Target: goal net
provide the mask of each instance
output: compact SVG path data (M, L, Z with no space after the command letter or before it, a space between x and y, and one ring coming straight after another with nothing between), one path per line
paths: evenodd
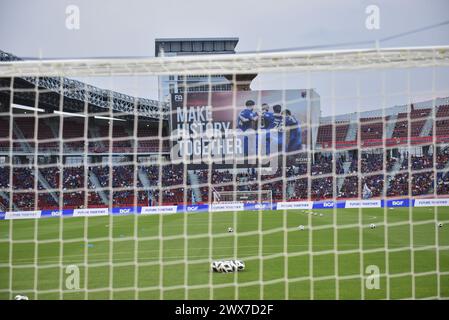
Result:
M0 231L0 300L24 295L31 299L448 299L449 289L449 47L419 47L370 50L302 51L150 58L57 60L22 61L10 53L0 52ZM239 262L240 269L219 262L232 260ZM236 272L218 273L213 270L227 270Z

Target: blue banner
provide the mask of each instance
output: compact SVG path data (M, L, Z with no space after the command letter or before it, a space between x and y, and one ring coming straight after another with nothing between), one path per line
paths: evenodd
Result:
M47 218L50 217L54 217L69 216L73 216L73 209L68 209L60 210L57 209L53 210L42 210L41 213L41 217Z
M341 208L345 208L345 201L335 201L329 200L331 201L322 201L314 202L313 205L313 209L326 209Z
M209 206L206 204L202 204L198 205L178 205L177 210L177 212L205 212L209 210Z
M244 206L244 210L276 210L276 204L274 203L245 203Z
M387 207L409 207L410 205L410 200L408 199L396 199L394 200L387 200Z
M114 215L128 215L140 213L141 207L121 207L119 208L113 208L109 211Z
M307 209L305 205L309 204L308 209L315 209L354 208L397 207L404 207L445 206L449 206L449 198L443 199L402 199L380 200L357 200L335 201L331 200L327 201L305 202L301 202L299 207L294 205L288 206L290 202L270 203L234 203L228 204L224 203L213 204L210 206L206 204L150 207L126 207L109 209L105 208L75 209L31 211L0 212L0 220L13 219L26 219L55 217L90 216L109 215L107 214L119 215L171 213L208 212L230 212L248 210L275 210L278 208L281 210L290 210ZM296 202L291 202L293 204L299 204Z

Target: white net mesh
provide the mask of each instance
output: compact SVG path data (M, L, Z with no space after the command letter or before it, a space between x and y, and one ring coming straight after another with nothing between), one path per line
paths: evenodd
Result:
M448 51L447 47L319 52L284 52L257 54L142 59L0 62L0 298L7 299L23 294L33 299L432 299L449 298L449 174L449 144ZM211 272L211 261L242 260L246 270L227 274ZM139 98L145 90L159 91L162 101ZM177 82L175 87L168 86L166 80Z

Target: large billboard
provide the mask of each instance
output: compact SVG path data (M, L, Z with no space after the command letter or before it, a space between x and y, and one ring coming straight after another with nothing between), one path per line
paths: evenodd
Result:
M171 157L173 162L187 164L189 168L198 168L211 165L217 168L231 168L259 167L273 168L282 156L290 156L303 157L314 142L314 133L310 129L319 120L319 98L314 96L314 90L267 90L263 91L190 92L171 94Z

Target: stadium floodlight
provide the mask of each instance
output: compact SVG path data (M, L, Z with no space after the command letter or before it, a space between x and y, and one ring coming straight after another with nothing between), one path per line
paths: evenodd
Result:
M12 104L12 108L20 109L24 110L33 111L41 112L45 112L45 110L40 108L30 107L16 104Z
M79 117L86 118L87 116L87 115L79 113L73 113L61 111L55 110L54 113L57 114L69 117Z
M12 91L4 101L30 99L34 106L49 105L68 120L46 114L15 115L10 108L0 108L0 124L6 133L0 140L0 150L7 150L6 156L0 153L0 212L1 230L6 230L0 244L9 253L0 257L5 283L0 285L0 299L24 294L31 299L146 299L184 298L189 299L390 299L447 298L449 239L447 235L449 196L448 98L435 98L447 94L448 46L406 48L276 52L226 55L207 55L149 58L12 61L0 62L0 83L8 78L23 79L37 85L26 93L29 84L16 88L9 82L5 87ZM227 75L229 87L214 88L212 81L200 87L173 88L165 103L147 100L100 89L65 77L100 76L107 80L124 77L159 76L169 75L199 75ZM252 91L237 82L258 72L252 83L268 89ZM424 78L430 87L424 92L413 92L415 79ZM276 167L261 161L268 149L274 154ZM350 113L340 114L341 101L354 106ZM341 87L354 89L349 97L339 93ZM183 151L192 152L175 163L174 158ZM304 86L292 91L289 79ZM381 286L377 288L369 281L378 276ZM142 114L156 121L139 123ZM36 87L45 88L47 92L36 94ZM329 116L320 116L324 105ZM57 217L34 222L39 217ZM126 120L114 117L125 113ZM221 273L240 271L232 276ZM426 151L430 156L419 161ZM397 96L405 101L399 106Z
M111 120L114 121L126 121L125 119L115 118L111 117L99 116L94 116L95 119Z

